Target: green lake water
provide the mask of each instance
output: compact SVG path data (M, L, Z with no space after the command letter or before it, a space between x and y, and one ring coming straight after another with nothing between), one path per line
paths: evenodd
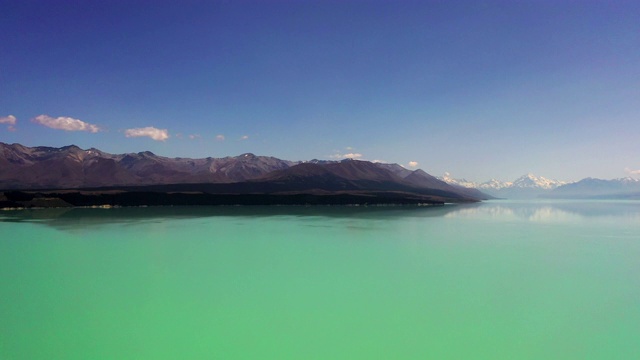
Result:
M437 207L190 207L0 211L0 359L535 359L640 359L640 201L492 201L481 204Z

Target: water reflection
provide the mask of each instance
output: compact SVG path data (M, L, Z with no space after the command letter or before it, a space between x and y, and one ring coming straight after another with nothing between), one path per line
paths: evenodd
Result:
M536 222L566 222L584 218L605 217L619 217L640 221L640 201L589 201L583 200L561 201L555 200L535 201L515 201L497 200L474 204L449 205L434 207L400 206L393 207L303 206L203 206L128 208L119 208L105 209L83 208L46 209L7 211L0 212L0 222L19 222L40 223L58 228L96 226L107 224L120 224L124 225L143 222L161 223L165 220L217 217L260 218L280 216L284 217L319 218L335 218L389 221L399 218L475 218L499 220L512 220Z
M640 220L640 201L627 201L579 200L511 201L500 200L498 201L491 201L460 207L455 211L445 214L447 218L467 217L501 219L501 220L516 219L537 222L562 222L573 221L584 218L607 217L614 217Z
M72 227L119 223L125 225L130 223L151 222L159 222L170 219L182 219L218 217L254 218L277 217L320 217L382 220L400 217L441 217L457 209L457 204L431 207L407 206L259 206L187 206L165 207L132 207L103 209L99 208L34 209L8 211L0 212L0 222L19 222L40 223L57 227Z
M477 217L506 220L511 219L525 219L529 221L543 222L558 221L570 221L580 217L579 215L549 206L526 206L528 207L514 206L513 204L505 205L490 204L478 207L469 207L460 209L444 216L451 218Z

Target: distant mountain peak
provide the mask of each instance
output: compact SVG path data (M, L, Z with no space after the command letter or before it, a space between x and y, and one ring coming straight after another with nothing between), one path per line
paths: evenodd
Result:
M626 177L617 179L615 179L624 183L636 183L640 182L640 179L633 178L633 177L628 176Z
M471 188L475 188L494 196L499 197L531 197L554 189L567 183L566 182L553 180L530 173L525 174L513 181L501 181L496 179L492 179L482 183L478 183L452 177L450 173L446 172L440 179L450 184Z
M551 180L541 176L537 176L531 173L529 173L522 176L513 182L513 187L530 188L535 188L547 190L551 190L565 184L565 182L555 180Z
M468 188L477 188L479 187L477 183L463 179L458 179L453 177L451 173L447 172L445 172L442 177L437 178L449 184L460 186Z

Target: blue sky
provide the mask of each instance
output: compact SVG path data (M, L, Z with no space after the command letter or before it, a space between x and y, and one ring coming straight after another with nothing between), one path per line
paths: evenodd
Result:
M640 138L640 1L143 1L0 1L0 141L28 145L95 147L111 153L150 151L169 157L221 157L250 152L292 160L329 159L347 156L416 166L436 176L448 171L454 176L482 182L491 178L510 180L528 172L565 181L588 177L611 178L640 175Z

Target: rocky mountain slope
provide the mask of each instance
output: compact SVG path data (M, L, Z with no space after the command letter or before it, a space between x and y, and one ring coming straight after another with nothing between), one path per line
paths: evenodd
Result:
M449 185L441 181L421 170L410 171L409 175L403 177L399 175L407 175L394 166L380 166L380 164L356 160L344 160L339 162L321 163L303 163L286 169L273 172L249 182L256 185L267 184L270 188L277 185L280 189L330 191L393 191L437 196L445 198L462 200L466 198L481 199L487 199L486 195L479 192L469 192L465 189Z
M293 162L272 157L244 154L233 157L196 159L163 157L147 152L114 155L95 149L84 150L72 145L61 148L41 147L30 148L17 144L8 145L0 143L0 189L6 190L85 189L115 189L129 192L142 191L220 194L288 194L296 193L315 194L345 194L361 196L383 193L394 198L410 198L417 202L476 201L490 197L476 190L448 184L420 170L410 171L396 164L382 164L356 160Z
M150 152L144 152L114 155L95 149L84 150L73 145L60 148L44 147L26 147L19 144L8 145L0 142L0 189L71 188L165 184L178 183L195 183L210 182L219 183L243 181L259 177L267 173L292 166L296 163L271 157L245 154L233 157L193 159L185 158L169 158L156 155Z

